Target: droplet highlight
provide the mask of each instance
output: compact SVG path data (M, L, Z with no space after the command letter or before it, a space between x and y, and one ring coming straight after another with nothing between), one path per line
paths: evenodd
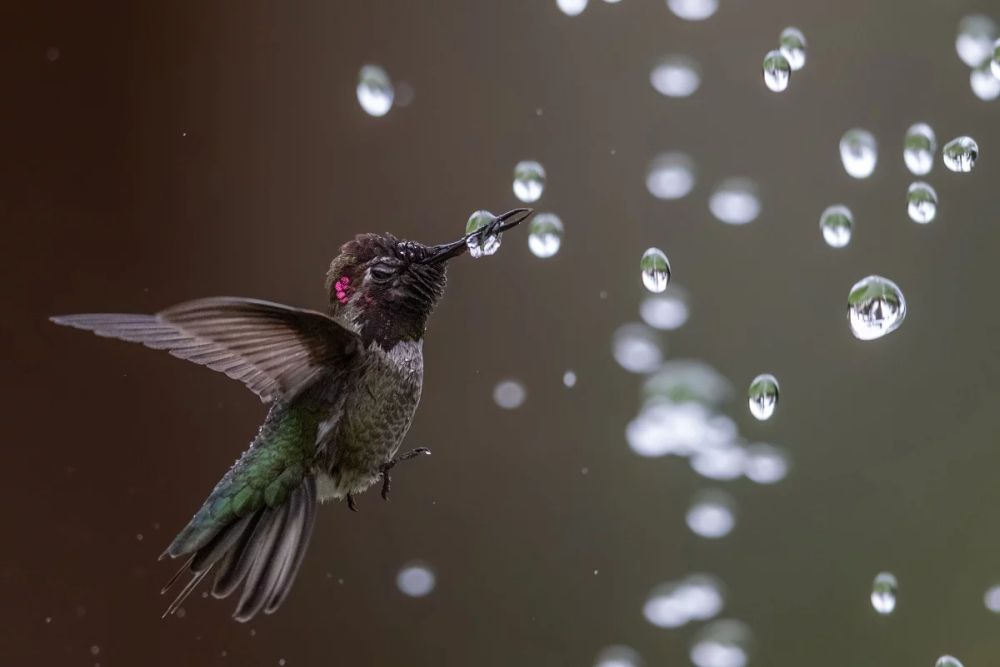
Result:
M962 61L969 67L976 67L992 55L994 43L997 38L997 27L992 19L984 15L971 15L962 18L959 24L955 43L956 51Z
M954 172L971 172L977 160L979 151L977 142L969 136L960 136L946 143L942 151L943 160L947 168Z
M378 117L384 116L392 107L394 96L394 87L386 71L378 65L367 64L361 67L357 87L357 98L362 109L371 116Z
M679 152L668 152L658 156L651 161L647 171L646 184L648 191L656 198L666 200L678 199L687 195L692 189L695 183L694 168L693 162L686 154Z
M711 17L718 9L718 0L667 0L667 6L675 15L682 19L692 21L697 21L704 20Z
M986 101L992 101L1000 97L1000 80L993 74L991 59L987 59L980 65L974 68L970 72L970 86L975 96L981 100Z
M545 171L541 164L536 161L521 161L516 165L514 170L513 191L516 197L522 202L529 203L537 201L543 193L545 181Z
M714 217L722 222L733 225L741 225L750 223L760 215L761 205L756 184L751 180L744 178L731 178L724 181L716 187L709 199L709 208Z
M720 620L707 625L695 636L689 656L695 667L745 667L749 659L751 636L749 628L742 622L734 620Z
M752 416L761 421L765 421L771 418L777 406L779 397L779 384L774 375L764 373L755 377L748 388L748 405Z
M508 379L499 382L494 388L493 397L496 404L503 409L512 410L521 406L526 398L526 390L523 384L516 380Z
M788 60L780 50L772 50L765 55L762 66L763 77L766 87L773 92L782 92L787 89L790 79L792 69Z
M932 128L927 123L916 123L907 130L904 139L904 161L908 169L915 175L922 176L931 172L934 162L934 155L937 149L936 137Z
M938 201L937 195L933 187L924 182L919 181L911 184L907 192L907 211L911 220L917 223L924 224L930 223L936 216Z
M552 213L539 213L533 217L530 226L528 240L529 248L533 255L540 258L549 258L555 255L560 250L564 230L562 221L558 216Z
M848 319L852 333L860 340L871 340L879 338L898 329L904 320L907 312L906 302L901 290L892 280L875 275L863 278L851 288L848 298Z
M877 161L877 145L874 136L868 131L856 128L846 131L839 144L841 159L845 170L851 177L859 179L868 178L874 171Z
M404 566L397 575L397 586L401 592L411 597L423 597L432 592L436 583L436 577L432 569L427 564L420 562L413 562Z
M687 525L692 532L707 539L719 539L729 534L733 529L736 523L735 510L735 502L731 495L721 490L713 489L699 492L695 497L686 514L685 520Z
M640 261L640 266L642 283L650 292L661 293L666 289L671 277L671 269L669 261L665 253L658 248L652 247L644 252Z
M787 27L782 32L779 38L779 49L781 53L785 58L793 71L799 70L805 65L806 59L806 40L804 34L798 29L794 27Z
M582 13L586 8L588 4L588 0L556 0L556 3L559 9L567 16L576 16Z
M826 208L821 214L819 224L823 238L827 245L833 248L842 248L848 245L852 237L854 220L853 215L848 207L838 204Z
M666 97L681 98L690 96L699 88L701 80L700 69L694 60L686 56L672 55L663 58L654 66L650 73L650 83L655 90Z
M898 585L897 578L889 572L880 572L876 576L873 582L871 595L870 598L872 606L879 614L886 615L890 614L895 610Z

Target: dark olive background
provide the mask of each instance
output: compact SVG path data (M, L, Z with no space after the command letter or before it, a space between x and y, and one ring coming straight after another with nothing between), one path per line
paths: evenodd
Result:
M972 667L994 664L1000 651L1000 619L983 608L982 593L1000 578L997 262L1000 107L974 98L953 42L962 15L1000 9L986 0L726 1L708 22L683 22L657 0L594 1L580 17L563 16L552 0L380 2L8 2L0 13L0 140L4 380L0 657L8 665L360 665L588 665L606 643L632 644L650 664L685 665L692 629L661 631L642 619L641 604L652 585L696 571L713 572L727 585L726 616L744 619L755 632L753 665L929 665L944 652ZM492 259L455 261L447 296L429 323L425 396L407 441L435 452L399 471L390 504L368 492L355 515L339 504L324 507L295 590L280 613L245 626L230 621L231 604L192 598L185 618L161 621L159 588L175 567L155 559L252 436L265 409L239 384L162 354L52 326L50 314L97 310L149 312L197 296L242 294L320 309L324 270L342 242L360 231L386 231L432 243L456 238L470 210L512 208L511 173L516 161L540 159L550 175L539 209L556 211L567 225L563 251L545 262L528 253L525 229L510 234ZM692 536L682 519L691 494L707 485L681 459L640 459L625 445L624 426L638 409L640 379L621 370L610 355L610 335L620 323L637 319L639 254L651 244L668 250L676 280L692 293L693 319L668 339L669 356L704 358L741 388L763 369L781 378L781 407L771 423L754 423L740 400L727 407L746 437L784 445L794 461L791 475L777 486L728 483L741 505L734 534L714 543ZM951 174L938 162L929 179L942 199L937 221L920 227L906 219L902 132L920 119L932 123L941 142L963 133L978 138L982 156L973 174ZM900 331L871 343L852 339L843 314L849 286L870 272L888 275L904 289L911 312ZM711 219L705 202L715 182L737 174L757 179L764 207L757 222L735 228ZM697 163L698 186L680 202L656 201L643 186L649 158L670 148L688 152ZM355 98L356 72L369 61L415 88L414 102L379 119L364 115ZM763 88L759 63L788 23L809 37L809 62L780 96ZM666 100L651 89L647 73L657 56L674 52L693 55L703 67L703 87L690 99ZM882 149L874 177L855 182L840 167L836 141L852 125L873 130ZM856 212L855 239L841 252L825 247L816 224L822 208L841 201ZM425 599L406 598L394 586L398 567L416 557L435 566L439 586ZM871 578L890 568L902 583L897 613L878 618L867 601ZM516 412L497 409L491 387L508 375L525 381L529 399ZM567 367L580 376L572 391L560 383Z

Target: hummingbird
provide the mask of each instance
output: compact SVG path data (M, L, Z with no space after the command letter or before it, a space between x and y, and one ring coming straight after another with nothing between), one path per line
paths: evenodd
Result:
M188 559L160 593L166 593L185 571L190 577L163 615L173 614L203 579L214 570L213 597L225 598L240 590L233 618L241 622L276 611L287 598L313 531L317 502L342 499L356 512L355 497L381 480L381 496L387 500L395 465L431 451L422 447L398 453L418 405L423 381L422 347L427 319L445 290L447 262L526 220L532 209L513 209L451 243L430 246L384 234L361 234L343 245L328 269L325 284L329 297L327 314L249 298L217 297L184 302L155 314L81 314L51 317L52 322L159 349L241 381L269 407L266 417L248 448L222 478L187 524L160 557Z

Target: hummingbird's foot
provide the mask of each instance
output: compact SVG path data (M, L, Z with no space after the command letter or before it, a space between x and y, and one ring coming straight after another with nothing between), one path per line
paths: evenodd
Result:
M352 494L348 493L347 496L347 500L348 508L353 512L357 512L358 510L356 505Z
M384 500L388 500L388 496L391 488L391 478L389 471L397 464L423 454L431 455L431 451L425 447L419 447L394 458L385 464L381 470L383 481L381 495Z

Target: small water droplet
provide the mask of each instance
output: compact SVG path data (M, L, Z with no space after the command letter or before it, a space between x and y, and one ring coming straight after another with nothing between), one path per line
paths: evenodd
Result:
M735 225L741 225L749 223L756 219L760 213L761 205L757 192L756 184L751 180L744 178L731 178L725 180L716 187L709 199L709 208L714 217L725 223Z
M470 255L474 258L491 255L497 252L501 243L501 234L495 234L484 237L480 235L469 237L466 242ZM495 220L495 216L491 212L484 210L478 210L471 214L466 225L466 231L467 235L489 224Z
M600 651L597 656L594 663L594 667L641 667L642 661L639 655L636 651L629 647L621 645L613 645L605 648Z
M377 117L384 116L392 107L394 96L394 90L393 85L386 71L378 65L368 64L361 67L359 74L359 79L357 87L357 98L364 111L370 115Z
M136 539L141 542L144 538L143 534L142 533L138 533L137 535L136 533Z
M494 401L499 407L510 410L518 408L522 405L526 397L526 390L523 384L513 379L500 381L495 387L493 393Z
M583 12L586 8L589 0L556 0L556 3L559 9L567 16L576 16Z
M646 185L649 192L658 199L671 200L684 197L691 191L695 182L693 161L685 154L680 152L668 152L658 156L651 161L647 170Z
M548 258L554 256L560 249L564 228L561 219L553 213L537 213L531 221L528 239L529 249L537 258Z
M690 96L699 88L701 79L700 70L697 64L692 58L681 55L673 55L662 58L650 72L650 82L655 90L665 96L679 98Z
M729 534L735 526L735 502L729 494L720 490L712 489L700 492L696 495L686 514L686 522L688 526L695 534L708 539L719 539Z
M876 576L873 582L871 596L870 595L871 603L876 612L883 615L891 614L895 610L898 585L896 577L892 574L888 572L880 572Z
M938 200L935 190L925 182L917 181L910 185L907 192L907 211L910 218L915 222L923 224L930 223L936 215Z
M955 46L960 59L969 67L975 67L979 65L992 54L994 42L997 37L997 27L992 19L984 15L971 15L963 18L959 23Z
M987 59L970 71L970 86L974 94L980 99L984 101L991 101L1000 97L1000 80L993 73L991 67L991 60Z
M748 403L751 414L760 421L768 420L773 414L777 406L779 398L779 385L777 380L773 375L764 373L756 376L751 383L748 390Z
M851 239L853 230L853 214L845 205L834 205L827 208L822 212L819 223L824 240L831 248L841 248L847 246Z
M893 281L877 275L873 275L864 278L856 283L851 289L848 299L848 317L852 333L861 340L873 340L896 330L902 323L906 315L906 302L901 290Z
M762 68L764 81L767 88L773 92L781 92L787 89L789 83L792 68L786 56L779 50L771 50L764 56Z
M948 655L943 655L936 660L935 667L963 667L963 664L956 658L952 656Z
M671 269L669 261L665 253L658 248L652 247L645 251L640 260L641 278L644 285L650 292L661 293L666 289L671 277Z
M787 60L792 70L796 71L800 69L805 65L806 59L806 40L803 33L798 29L794 27L787 27L782 32L779 38L779 48L781 53Z
M695 637L690 652L690 658L696 667L745 667L748 661L751 638L749 629L744 623L734 620L718 620L704 627Z
M994 613L1000 613L1000 585L993 585L984 594L983 600L985 605L988 610Z
M750 480L759 484L774 484L784 479L788 472L789 466L787 457L781 449L772 445L760 443L750 445L745 448L746 457L744 474Z
M92 645L90 648L90 653L95 656L99 655L101 648L97 645Z
M960 136L950 141L944 145L942 153L945 166L950 170L954 172L971 172L978 157L979 150L976 141L970 137L966 136Z
M856 128L846 131L839 144L841 159L846 172L854 178L861 179L868 178L874 171L877 161L877 145L874 136L868 131Z
M574 387L577 381L577 377L574 371L568 369L563 376L563 384L568 388Z
M60 50L56 47L49 47L46 51L46 59L50 62L54 62L59 59L60 55Z
M668 8L677 16L682 19L692 21L697 21L704 20L712 16L718 9L718 0L667 0Z
M655 331L644 325L636 323L630 323L620 326L613 335L612 346L613 357L625 370L636 373L647 373L656 370L662 362L663 352L659 339Z
M412 597L420 597L428 595L435 588L436 577L429 565L421 562L412 562L402 567L397 576L397 586L401 592Z
M663 330L676 330L685 324L689 317L689 308L686 294L677 287L669 287L663 294L651 295L645 298L640 305L640 315L644 322L655 328Z
M543 193L545 181L545 171L541 164L536 161L520 161L514 169L513 192L518 199L526 203L531 203L537 201Z
M735 480L744 474L746 462L746 451L741 445L730 442L723 445L707 448L695 453L690 462L692 469L700 475L708 479L719 480Z
M934 155L937 149L936 137L932 128L927 123L916 123L907 130L904 139L904 161L908 169L915 175L926 175L933 169Z

